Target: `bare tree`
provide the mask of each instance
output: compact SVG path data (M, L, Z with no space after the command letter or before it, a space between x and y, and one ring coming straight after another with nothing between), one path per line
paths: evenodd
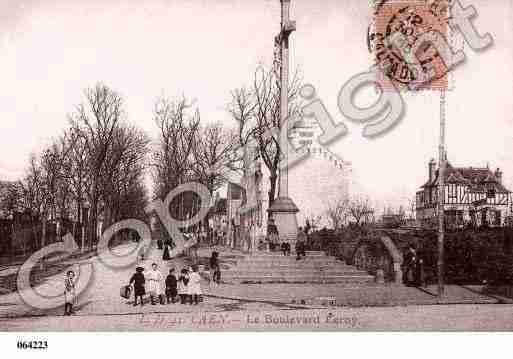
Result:
M23 185L21 181L11 182L0 182L0 211L4 216L11 215L15 213L20 211L23 207Z
M341 198L329 204L326 213L330 221L332 226L335 231L339 230L347 221L350 214L350 201L346 198Z
M224 128L222 124L219 122L201 127L197 133L195 145L193 149L194 161L193 169L195 175L208 189L211 195L227 181L229 174L237 168L236 163L240 160L237 153L238 145L238 138L236 133L229 129Z
M101 83L85 92L86 101L77 107L77 111L70 116L72 128L70 137L73 137L74 155L77 162L72 165L77 172L74 179L74 193L80 209L83 200L87 199L90 205L90 214L87 219L88 245L92 245L95 238L99 214L103 212L107 225L116 219L111 213L122 204L117 196L124 182L132 183L130 188L140 188L148 142L146 135L134 127L126 124L122 97L116 92ZM80 197L83 190L87 198ZM85 173L81 172L84 164L85 160ZM82 182L82 173L86 175ZM144 202L139 204L144 207Z
M56 144L54 144L42 152L40 160L41 176L41 191L42 197L40 213L40 219L42 228L41 241L41 248L45 246L47 233L47 222L49 218L52 220L56 217L56 208L57 194L59 186L61 161L60 152Z
M314 230L318 229L323 219L324 218L320 215L308 214L310 215L306 216L305 223L305 230L308 229L308 230L312 229Z
M65 132L61 138L62 147L66 149L67 155L63 157L62 166L62 177L67 183L71 202L70 207L70 211L75 211L74 217L78 223L82 223L82 211L84 203L89 187L87 183L88 175L88 166L90 162L88 149L86 141L79 128L75 127L71 127ZM73 228L73 236L75 232Z
M145 219L144 209L147 201L146 192L142 183L147 163L147 157L149 150L149 138L144 132L134 126L122 124L115 131L112 145L109 151L109 156L107 157L108 165L102 180L102 211L104 215L104 219L103 224L105 228L116 221L129 218L134 218ZM131 200L130 196L135 196Z
M255 73L252 85L248 88L242 88L232 92L232 98L228 108L233 118L237 121L239 129L239 142L241 146L246 146L249 141L254 141L257 145L259 156L269 171L270 189L268 193L269 205L274 202L277 192L277 182L279 171L279 166L282 155L278 136L270 135L276 130L281 129L283 125L289 127L291 123L281 124L280 107L280 82L278 76L273 70L269 70L259 67ZM301 79L297 70L289 86L289 108L288 119L298 118L299 112L299 90L301 86Z
M40 247L47 243L46 228L48 220L57 221L68 219L70 214L75 212L75 219L87 226L87 243L90 247L95 242L98 219L102 214L107 225L119 219L132 218L145 218L142 212L146 206L147 196L144 184L144 172L146 168L149 141L147 135L137 127L129 125L124 119L123 100L119 94L102 84L97 85L85 91L85 101L76 108L69 116L70 127L39 154L32 154L22 185L22 207L30 210L34 218L39 218L42 235L38 235L36 226L33 226L34 238L41 238ZM83 210L86 200L90 205L90 215L85 222Z
M177 99L169 99L163 97L157 100L154 111L154 120L159 130L159 137L157 145L152 154L152 161L154 188L154 197L165 198L170 191L184 183L193 180L201 180L195 177L194 166L194 151L197 144L197 138L199 130L200 118L199 111L193 108L193 103L185 97ZM173 217L185 219L186 213L190 213L191 208L184 208L188 206L192 207L192 203L187 203L183 192L177 200L172 201L170 211ZM168 240L169 238L166 231L161 231Z
M361 224L362 220L368 221L374 215L374 211L370 203L369 197L358 195L350 199L348 204L349 216L354 220L357 225Z

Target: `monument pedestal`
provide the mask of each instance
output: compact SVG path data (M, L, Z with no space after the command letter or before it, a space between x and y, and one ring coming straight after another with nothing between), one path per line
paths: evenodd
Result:
M277 227L279 235L280 241L290 243L293 252L295 249L295 243L297 239L298 230L298 226L296 214L299 210L290 197L278 197L268 211L272 216Z

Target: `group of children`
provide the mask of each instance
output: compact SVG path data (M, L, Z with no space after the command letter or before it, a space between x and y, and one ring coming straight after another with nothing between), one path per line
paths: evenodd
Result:
M136 267L136 272L130 279L129 285L133 284L134 290L134 306L137 306L137 299L140 298L140 305L143 306L143 298L146 293L146 286L150 295L151 304L156 305L157 301L164 306L167 298L167 304L175 303L179 300L181 304L193 303L197 305L201 300L202 292L200 283L201 279L196 265L192 266L191 270L183 267L178 278L176 277L174 268L170 269L165 281L156 263L152 263L152 269L146 276L143 274L144 268L140 267ZM165 290L163 289L165 284Z

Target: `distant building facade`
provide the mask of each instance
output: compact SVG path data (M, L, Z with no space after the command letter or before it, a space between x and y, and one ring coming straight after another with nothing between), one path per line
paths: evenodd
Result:
M511 217L511 191L504 187L502 180L502 173L500 169L493 171L488 168L466 167L453 167L448 161L444 176L444 182L443 205L446 224L450 226L462 226L471 225L477 227L484 226L497 227L504 226ZM433 158L428 165L428 180L416 194L416 215L419 225L426 227L433 227L437 226L438 208L438 195L439 173Z
M215 201L213 207L211 207L211 216L212 228L219 234L223 233L227 233L228 227L227 204L227 198L220 198L218 195Z

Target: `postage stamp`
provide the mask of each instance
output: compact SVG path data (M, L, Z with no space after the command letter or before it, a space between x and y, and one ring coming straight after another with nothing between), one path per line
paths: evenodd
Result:
M393 85L400 89L411 88L411 85L416 85L417 89L429 89L434 90L449 89L449 69L440 53L443 49L437 48L437 41L428 41L425 37L429 34L435 34L441 40L449 41L450 37L449 19L450 7L450 0L383 0L374 2L374 10L373 21L369 35L369 45L376 63L381 70L381 74L391 80ZM387 87L384 81L382 86Z

